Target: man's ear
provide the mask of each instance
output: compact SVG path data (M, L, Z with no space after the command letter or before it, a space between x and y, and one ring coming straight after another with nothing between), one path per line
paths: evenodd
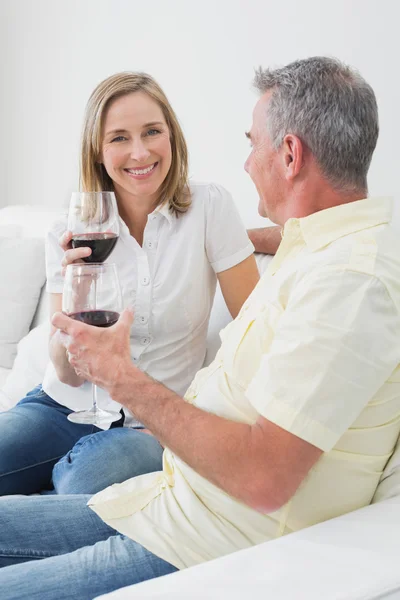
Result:
M291 180L295 178L299 174L303 164L304 147L302 141L296 136L288 133L284 138L282 145L284 169L286 179Z

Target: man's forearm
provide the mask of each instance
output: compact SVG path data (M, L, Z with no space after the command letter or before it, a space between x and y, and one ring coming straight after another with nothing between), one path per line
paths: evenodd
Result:
M191 404L138 369L130 359L129 339L133 318L132 311L124 310L115 326L108 329L97 328L78 322L59 312L53 315L52 324L70 339L66 345L71 355L68 362L85 378L106 390L113 399L127 408L167 447L198 473L232 496L251 507L264 512L274 511L288 501L301 481L299 474L307 473L296 468L294 475L287 473L288 454L302 456L298 448L298 438L286 432L260 415L254 424L238 423L207 412ZM208 399L212 407L213 397Z
M161 384L142 374L139 382L136 369L132 377L126 372L123 384L118 385L111 393L113 399L130 409L140 421L144 423L163 445L171 450L198 473L222 489L230 495L255 508L259 505L255 488L259 481L268 477L268 456L261 461L257 452L257 425L253 426L228 420L202 410L188 403L182 398Z
M282 238L281 235L281 226L271 226L271 227L251 229L247 231L249 237L255 248L256 253L269 254L274 255L279 247Z

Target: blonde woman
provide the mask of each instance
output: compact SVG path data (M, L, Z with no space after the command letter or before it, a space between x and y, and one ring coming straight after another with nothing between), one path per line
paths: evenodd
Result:
M215 290L218 280L231 315L235 317L259 278L253 254L254 248L247 235L229 193L219 185L208 183L189 183L187 147L180 125L164 93L151 76L141 73L120 73L110 77L98 85L90 97L85 114L81 151L81 186L84 191L113 190L116 195L120 217L120 238L109 260L117 264L125 302L135 307L135 318L130 339L132 360L143 370L182 396L205 357L207 328ZM91 425L73 424L66 419L69 412L91 407L90 384L82 379L71 366L57 330L52 329L50 343L51 360L43 382L8 412L0 414L0 494L27 494L49 489L57 493L94 493L113 483L120 482L139 474L159 470L161 465L162 448L154 437L141 430L141 426L127 410L121 410L121 419L106 432ZM71 233L66 230L66 220L61 220L49 231L47 242L48 291L51 297L51 314L60 310L64 268L90 254L90 248L71 249ZM103 392L99 399L103 407L122 409Z

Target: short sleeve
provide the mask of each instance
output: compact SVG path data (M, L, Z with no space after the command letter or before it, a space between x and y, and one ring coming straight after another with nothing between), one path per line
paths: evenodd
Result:
M50 293L62 293L64 280L61 270L62 270L61 262L63 257L63 251L59 244L59 239L66 230L67 228L67 217L61 218L54 222L46 236L45 252L46 260L46 273L47 281L46 290Z
M326 452L331 450L388 378L400 362L400 325L398 312L384 285L373 276L344 269L327 269L314 271L300 282L291 293L285 310L277 323L274 339L269 352L262 357L259 368L246 391L246 396L258 413L270 421Z
M232 196L221 186L213 184L208 185L209 195L205 202L206 218L206 251L209 262L216 273L224 271L240 263L251 255L254 251L254 247L250 240L233 200Z

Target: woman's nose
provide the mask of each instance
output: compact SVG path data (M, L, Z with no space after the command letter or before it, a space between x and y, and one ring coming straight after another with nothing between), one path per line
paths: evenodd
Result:
M150 153L142 139L135 139L132 143L131 151L130 155L132 159L136 160L138 162L143 162L149 157Z

